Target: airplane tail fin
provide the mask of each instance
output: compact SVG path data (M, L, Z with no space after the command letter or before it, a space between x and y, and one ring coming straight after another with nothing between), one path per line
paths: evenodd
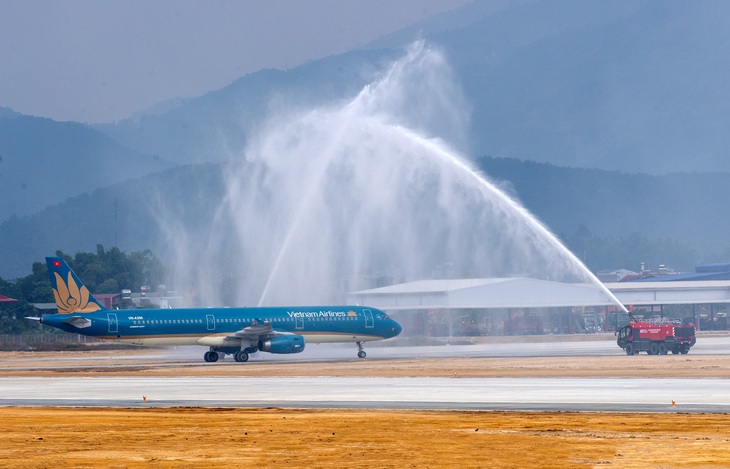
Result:
M59 313L63 314L80 313L88 313L105 309L93 296L78 278L63 259L59 257L46 257L47 266L55 300Z

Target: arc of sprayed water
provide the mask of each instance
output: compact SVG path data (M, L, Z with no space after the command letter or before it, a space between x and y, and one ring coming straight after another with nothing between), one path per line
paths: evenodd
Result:
M409 129L399 126L401 131L415 141L431 150L440 158L452 164L465 175L476 180L482 190L499 198L500 201L519 213L527 222L532 230L547 239L553 247L557 248L562 255L588 279L592 280L622 311L628 314L628 310L592 272L540 222L521 205L483 178L466 164L463 160L448 152L441 146L436 144L434 140L425 138Z
M328 157L324 158L315 172L315 176L312 181L308 184L306 192L299 197L299 205L294 217L288 228L286 235L282 243L259 299L258 306L262 306L273 282L278 272L283 259L289 249L294 234L298 225L302 222L307 206L311 203L315 196L316 189L319 185L319 182L323 179L332 160L335 150L339 145L347 127L351 121L351 114L353 111L350 107L343 124L335 134L321 154Z
M292 239L297 227L301 222L307 206L314 196L316 184L309 184L307 190L300 199L299 206L292 221L289 226L283 241L275 259L263 290L259 298L258 306L262 306L268 293L272 283L276 276L283 259L289 249ZM326 171L328 164L322 164L317 173L317 179L320 181Z
M557 251L559 259L581 276L586 281L595 283L606 296L622 310L627 311L610 291L544 226L523 207L485 179L470 167L462 157L453 152L439 140L430 139L403 125L398 124L398 115L393 115L388 108L381 109L377 91L383 82L387 83L393 80L400 82L401 78L396 76L399 70L397 61L383 79L367 86L345 108L348 112L343 116L338 116L338 125L333 127L338 131L329 135L324 151L317 151L323 158L319 160L316 169L312 174L312 180L319 182L324 178L328 168L337 156L336 152L341 146L343 137L353 124L353 119L361 119L364 111L370 117L377 117L380 124L410 139L415 144L427 150L455 171L455 175L470 185L475 184L483 197L495 200L502 211L506 213L514 213L524 220L539 247ZM265 286L259 298L259 306L264 302L293 243L294 234L303 222L316 195L315 188L319 184L310 184L307 191L299 195L294 212L285 228L286 232L270 270ZM422 58L423 45L410 50L409 59Z

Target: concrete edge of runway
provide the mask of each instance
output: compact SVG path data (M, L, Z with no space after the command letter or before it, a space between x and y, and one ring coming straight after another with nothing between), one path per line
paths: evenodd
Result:
M707 405L687 404L683 405L645 404L635 404L575 403L567 405L552 403L525 403L441 402L377 401L359 402L321 401L310 402L258 401L233 402L228 400L189 401L183 400L122 400L111 403L107 400L71 399L21 399L0 399L0 407L44 407L137 409L152 408L228 408L233 409L252 408L313 409L385 410L424 411L496 411L531 412L632 413L661 413L730 414L730 405Z

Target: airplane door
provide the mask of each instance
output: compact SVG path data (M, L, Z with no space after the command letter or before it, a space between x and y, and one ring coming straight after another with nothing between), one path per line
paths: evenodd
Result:
M206 315L207 326L207 330L215 330L215 320L214 315L208 314L210 315Z
M118 322L116 313L107 313L108 323L108 332L111 333L117 334L118 332Z
M295 329L300 330L304 328L304 318L302 317L296 317L295 320Z
M365 326L366 328L370 328L374 327L374 323L372 311L369 309L363 309L363 311L365 318Z

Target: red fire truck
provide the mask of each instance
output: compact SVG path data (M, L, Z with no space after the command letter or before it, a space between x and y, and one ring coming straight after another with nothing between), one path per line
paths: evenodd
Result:
M666 323L662 324L654 324L642 322L633 322L618 331L617 344L629 355L637 354L642 351L646 351L649 355L666 354L670 351L674 354L687 354L692 346L696 343L695 329L694 324L684 325Z

